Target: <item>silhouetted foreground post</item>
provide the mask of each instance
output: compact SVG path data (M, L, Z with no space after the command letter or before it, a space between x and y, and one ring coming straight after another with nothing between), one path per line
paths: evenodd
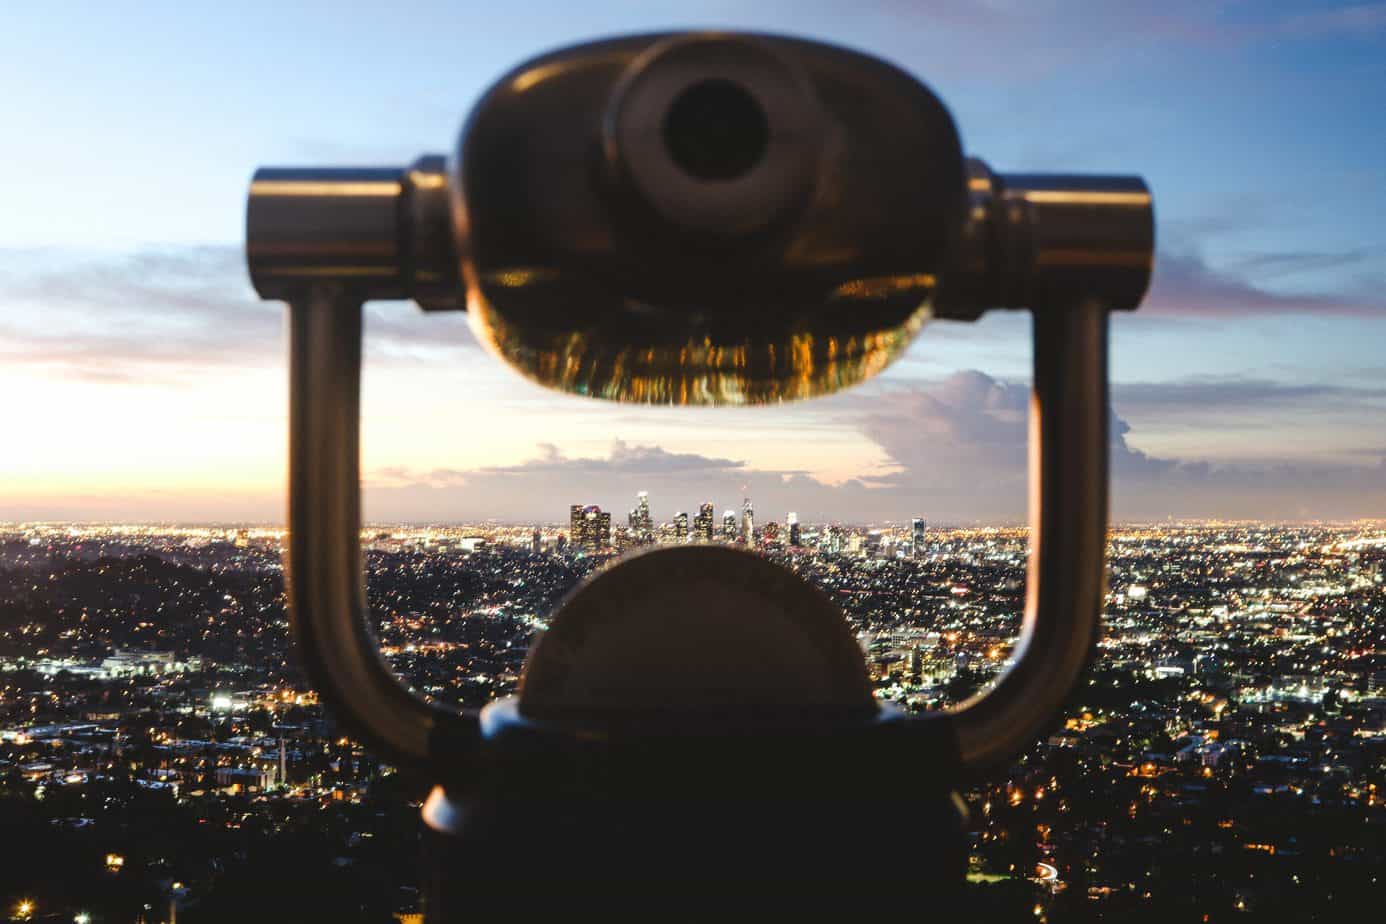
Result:
M996 174L964 155L949 112L925 86L883 61L832 46L773 36L697 33L631 37L562 49L526 63L497 82L470 115L453 162L426 156L407 169L261 169L250 187L246 257L259 294L291 305L290 592L293 632L313 683L346 728L398 763L426 767L439 783L426 805L428 918L453 921L474 910L811 911L865 912L884 899L930 910L955 902L967 866L958 781L1004 767L1054 722L1089 662L1099 629L1107 494L1107 314L1137 307L1148 282L1154 245L1150 193L1137 177ZM466 310L490 350L531 378L570 393L654 404L763 404L830 393L872 376L900 353L927 319L972 320L990 308L1028 308L1034 315L1031 481L1032 546L1026 613L1013 667L988 691L950 712L913 717L873 700L863 658L837 607L795 575L753 555L713 546L680 546L634 556L590 579L565 601L530 654L520 694L467 714L416 699L385 666L367 626L359 534L359 394L362 303L407 297L432 310Z

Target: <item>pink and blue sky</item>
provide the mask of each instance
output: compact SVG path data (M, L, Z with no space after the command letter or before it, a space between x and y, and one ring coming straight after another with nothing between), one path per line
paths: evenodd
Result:
M875 52L926 80L954 110L967 150L1002 170L1142 173L1156 193L1160 253L1152 295L1142 311L1113 322L1114 516L1125 521L1181 517L1386 518L1386 68L1386 3L947 1L930 3L179 3L26 5L6 12L0 40L0 383L5 418L0 463L0 519L278 520L282 516L286 405L282 306L256 301L238 252L248 178L257 165L402 165L422 152L446 152L476 95L517 61L550 47L619 32L714 26L788 32ZM1029 347L1025 317L999 314L974 325L933 324L885 375L848 393L795 406L717 411L622 407L548 393L500 367L475 345L462 316L425 316L403 302L369 308L364 441L368 517L384 520L562 520L578 500L624 511L638 489L650 491L657 518L708 500L729 508L749 489L763 515L857 520L1016 521L1024 516L1024 446Z

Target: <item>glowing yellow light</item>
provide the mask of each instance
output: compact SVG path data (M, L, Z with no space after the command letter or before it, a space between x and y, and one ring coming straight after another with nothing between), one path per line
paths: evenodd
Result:
M1033 203L1048 204L1117 205L1133 205L1142 206L1150 203L1150 195L1146 192L1122 191L1035 190L1029 190L1023 195L1026 200Z
M400 194L401 188L397 181L350 181L346 182L293 180L259 180L251 184L251 196L391 196Z

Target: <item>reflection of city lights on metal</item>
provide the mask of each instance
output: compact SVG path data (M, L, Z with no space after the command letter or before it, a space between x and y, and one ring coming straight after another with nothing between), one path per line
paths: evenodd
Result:
M73 920L74 924L90 924L91 920L91 916L86 912L80 912L75 915Z

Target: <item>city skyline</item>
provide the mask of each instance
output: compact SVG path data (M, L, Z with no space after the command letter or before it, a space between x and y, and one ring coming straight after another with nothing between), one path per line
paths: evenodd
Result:
M22 850L0 870L0 907L53 920L136 920L138 909L166 908L180 920L248 920L296 900L292 920L317 920L334 900L333 920L389 921L418 910L418 809L428 785L393 768L334 721L292 656L284 593L283 530L31 526L0 528L0 820ZM1159 526L1110 532L1103 629L1084 691L1007 771L959 785L970 821L965 828L969 911L973 920L1316 920L1335 907L1340 917L1380 903L1381 826L1386 819L1386 522L1372 527ZM964 701L1012 665L1024 610L1026 541L1023 529L949 529L918 522L883 536L847 529L798 549L760 542L757 553L825 592L855 640L872 696L908 713L936 712ZM520 689L535 634L551 626L555 607L612 558L557 542L556 530L380 529L364 543L372 627L386 663L437 706L477 708ZM904 806L919 801L919 784L888 760L871 767L877 796ZM928 530L924 555L913 549L916 528Z
M0 386L11 396L0 473L0 519L280 521L283 512L286 395L282 306L255 301L239 254L246 188L255 165L407 163L423 151L446 151L475 96L512 65L547 48L614 32L714 25L793 32L880 54L930 83L953 109L967 149L1004 170L1140 172L1155 192L1159 254L1148 304L1113 321L1113 518L1119 522L1204 517L1304 520L1386 516L1386 390L1379 344L1386 339L1386 232L1381 223L1386 121L1370 88L1386 81L1386 4L1361 4L1011 4L956 1L915 10L897 4L760 6L606 5L488 10L486 20L434 7L367 6L345 23L310 5L277 11L274 34L249 26L261 17L244 11L89 10L56 33L42 9L15 11L0 38L0 73L21 88L0 104L10 141L0 155L6 187L8 221L0 224ZM882 377L840 395L800 405L712 412L610 405L541 391L483 354L460 315L429 315L401 303L369 306L363 444L368 519L414 521L550 517L577 488L606 505L642 485L689 510L703 496L734 505L743 484L767 510L797 510L804 518L881 520L919 510L940 521L1013 523L1024 520L1029 337L1022 314L992 314L975 325L934 323ZM322 35L306 62L298 36ZM100 131L102 157L90 158L91 131ZM401 31L400 22L433 22L433 29Z

